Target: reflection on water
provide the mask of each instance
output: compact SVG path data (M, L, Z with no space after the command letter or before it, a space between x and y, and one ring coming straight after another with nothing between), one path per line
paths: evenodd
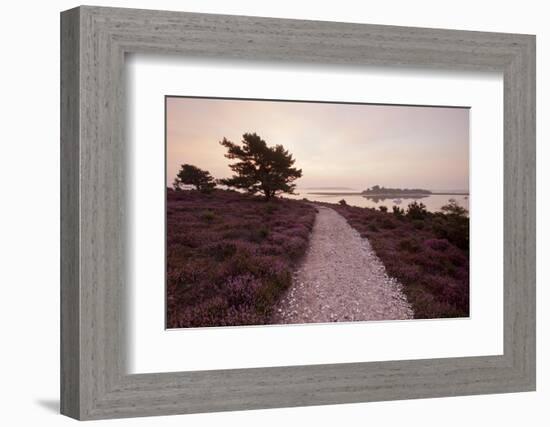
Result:
M398 206L406 210L408 204L414 201L425 204L428 211L435 212L440 211L441 207L449 202L449 199L454 199L462 207L469 210L469 197L462 195L442 195L438 194L434 195L406 197L399 197L393 198L370 196L342 194L326 195L312 194L307 190L298 190L296 195L290 196L285 194L285 197L289 197L295 199L307 198L309 200L330 203L337 203L341 200L344 199L348 205L363 207L377 208L380 206L386 206L390 211L393 206Z
M411 196L401 197L396 197L380 196L370 195L368 196L364 195L366 196L361 196L373 201L374 203L384 202L387 200L389 200L393 201L397 204L401 204L402 200L416 200L423 199L428 197L428 195Z

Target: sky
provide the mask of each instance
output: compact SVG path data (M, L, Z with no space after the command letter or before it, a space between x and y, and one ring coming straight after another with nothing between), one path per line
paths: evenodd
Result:
M166 103L167 185L171 185L181 164L188 163L209 171L216 178L230 177L232 173L228 166L232 161L224 157L226 150L219 143L224 137L235 143L241 143L243 133L256 133L270 145L282 144L296 159L295 167L302 169L303 176L295 182L299 188L344 187L360 191L375 185L388 187L448 190L469 190L469 108L397 106L362 104L314 103L277 101L168 97Z

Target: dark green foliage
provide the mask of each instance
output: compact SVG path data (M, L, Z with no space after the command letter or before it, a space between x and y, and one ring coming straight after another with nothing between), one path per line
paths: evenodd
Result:
M395 229L397 225L396 224L393 219L394 218L388 217L386 217L379 221L380 226L385 229Z
M387 206L381 205L380 207L379 205L379 210L382 212L387 212L388 210Z
M204 211L202 215L201 216L202 219L207 222L212 222L215 218L215 214L211 211Z
M276 204L272 203L268 203L265 207L265 209L266 213L271 214L277 211L278 210L278 206Z
M424 225L425 225L424 221L420 219L419 219L412 220L412 222L413 227L417 230L420 230L424 229Z
M262 193L267 201L282 193L294 194L295 185L294 181L302 176L302 171L293 167L295 160L292 155L281 145L276 145L272 147L267 146L266 142L255 133L244 133L242 142L242 146L234 143L225 138L219 143L228 149L225 157L239 161L230 165L231 170L236 173L231 178L221 179L219 183L227 186L246 190L251 194Z
M435 218L433 222L432 229L439 238L445 239L463 250L469 251L469 219L467 215L467 210L459 206L454 199L450 199L448 204L441 208L442 212L440 213L434 214Z
M261 227L250 230L250 232L248 240L255 243L260 243L267 238L269 234L269 230L264 226L259 226Z
M420 250L420 246L417 241L413 238L409 238L405 239L399 240L398 247L400 250L409 252L414 253L418 252Z
M173 186L175 190L181 190L184 185L191 185L195 187L195 189L204 193L209 193L216 187L215 181L208 171L203 170L193 165L187 164L182 164L174 181Z
M370 222L367 226L368 230L373 232L377 232L378 230L378 228L375 222Z
M403 217L405 213L404 209L403 209L399 207L394 205L392 208L393 213L396 217L401 218Z
M364 237L368 238L378 257L382 260L389 275L399 280L403 285L403 289L414 310L415 318L467 317L469 313L469 219L463 211L455 208L454 204L438 213L428 212L422 204L411 203L406 216L400 216L402 210L394 209L392 214L373 209L349 206L329 205L345 217L349 223Z
M414 220L419 220L424 219L427 215L428 211L427 213L426 207L423 203L414 201L408 205L407 213L407 217Z
M445 205L441 207L441 211L445 214L449 216L462 217L466 217L468 212L465 208L459 206L455 199L449 199L448 204Z

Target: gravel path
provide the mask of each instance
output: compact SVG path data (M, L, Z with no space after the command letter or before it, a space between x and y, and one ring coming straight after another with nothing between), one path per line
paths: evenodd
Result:
M367 239L361 237L357 231L352 228L342 216L332 209L318 206L318 211L310 240L310 245L302 265L294 274L293 285L275 309L272 323L322 323L329 322L404 319L413 318L413 311L401 289L401 284L387 275L383 264L374 252Z

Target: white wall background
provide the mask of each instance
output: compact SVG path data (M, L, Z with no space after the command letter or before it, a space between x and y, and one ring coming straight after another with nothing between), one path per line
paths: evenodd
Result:
M58 414L59 300L59 11L76 6L79 2L58 0L47 2L7 2L3 3L1 24L2 56L0 87L0 175L2 206L0 210L0 322L2 333L0 392L2 405L0 420L2 425L16 426L21 425L63 426L74 422ZM447 2L423 0L409 1L362 2L349 0L334 2L283 0L272 1L242 0L120 1L94 1L98 5L325 20L537 34L538 76L538 257L538 391L534 393L448 398L195 415L108 421L109 425L132 426L161 425L253 426L304 425L353 425L462 426L488 424L502 426L530 425L537 426L549 425L550 373L547 362L550 337L547 326L549 315L545 307L549 301L550 292L544 286L550 278L543 264L549 256L548 225L542 218L549 216L548 168L544 171L542 166L550 160L548 145L542 143L550 137L548 124L543 121L550 113L547 77L550 73L550 30L545 2L532 0L514 1L473 1Z

